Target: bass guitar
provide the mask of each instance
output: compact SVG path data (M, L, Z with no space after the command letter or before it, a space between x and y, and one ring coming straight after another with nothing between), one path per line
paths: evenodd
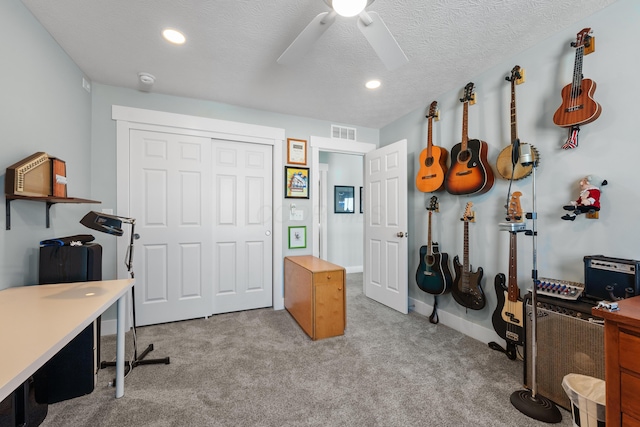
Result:
M469 309L478 310L483 309L486 303L486 299L480 283L483 275L483 270L480 266L474 274L469 263L469 238L468 234L469 222L475 222L475 213L471 211L472 203L468 201L463 216L461 219L464 223L464 245L463 264L460 264L458 256L454 257L455 280L451 291L454 299L457 303Z
M505 285L505 276L502 272L496 275L494 284L498 302L492 317L492 323L497 334L506 341L506 354L512 360L516 358L516 345L524 345L524 319L523 304L517 282L517 231L509 231L510 238L509 261L509 270L508 285ZM522 193L517 191L512 194L508 207L507 221L514 222L522 222L523 218L519 199Z
M490 190L494 183L494 176L487 159L488 146L486 142L476 139L468 139L467 123L468 121L468 106L470 101L474 100L474 84L470 82L465 87L463 96L460 100L463 104L463 114L462 141L454 146L451 151L452 164L447 173L445 179L445 188L448 193L455 195L467 195L482 194Z
M448 263L448 254L439 252L438 242L432 242L431 227L432 213L438 211L438 202L436 196L432 196L428 208L428 244L420 248L420 262L416 274L416 281L419 288L423 291L431 294L438 295L445 294L451 290L452 282L452 277Z
M429 111L426 117L428 120L428 127L427 148L423 149L420 155L420 168L416 176L416 186L419 191L427 193L438 191L443 189L444 185L444 178L447 171L447 167L448 151L441 147L433 146L432 139L432 123L434 119L439 121L439 112L437 109L437 101L433 101L430 106Z
M562 103L553 116L553 121L557 126L564 127L571 127L591 123L599 117L602 111L601 106L594 100L592 96L596 88L596 83L589 79L584 79L582 74L583 58L586 48L593 50L592 39L590 35L591 28L585 28L577 34L576 41L570 44L576 48L575 59L572 83L564 87L561 92L562 99Z
M516 65L511 71L511 75L504 78L511 83L511 102L510 106L511 128L511 144L503 149L499 154L496 163L496 169L499 175L504 179L517 180L524 178L530 175L538 157L537 151L531 144L526 144L530 147L532 159L530 163L524 166L518 161L520 145L522 144L518 137L517 132L516 107L515 85L523 79L522 71L520 66Z

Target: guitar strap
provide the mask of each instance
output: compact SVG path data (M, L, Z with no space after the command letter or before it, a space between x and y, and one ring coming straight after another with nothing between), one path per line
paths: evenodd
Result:
M434 304L432 313L429 317L429 321L433 324L437 324L439 321L437 313L437 296L434 295Z
M573 125L569 130L568 138L564 145L561 148L566 150L569 149L577 148L578 144L578 134L581 128L577 125Z

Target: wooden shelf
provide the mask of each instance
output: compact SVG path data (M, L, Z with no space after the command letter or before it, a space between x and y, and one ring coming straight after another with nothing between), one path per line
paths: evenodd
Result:
M46 203L46 228L50 228L50 210L51 206L57 203L73 203L78 204L82 203L93 204L99 204L102 202L93 200L80 198L68 197L42 196L29 196L5 194L6 200L6 230L11 230L11 216L10 203L14 200L27 200Z

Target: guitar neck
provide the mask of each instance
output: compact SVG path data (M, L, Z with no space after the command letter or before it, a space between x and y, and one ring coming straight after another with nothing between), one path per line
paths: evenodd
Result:
M517 138L516 110L515 82L515 78L512 78L511 83L511 105L510 103L511 109L511 142L515 141Z
M427 255L430 256L432 255L432 236L431 229L432 231L431 225L432 215L432 211L430 210L428 214L428 244Z
M462 277L464 285L468 288L469 277L468 277L470 269L469 266L469 238L468 234L469 226L469 222L465 220L464 225L464 238L463 261L463 266Z
M429 116L428 121L428 127L427 148L427 158L433 157L432 156L432 124L433 118Z
M517 232L510 232L510 261L509 266L508 289L508 300L512 302L518 301L519 295L519 291L517 283Z
M572 87L572 96L576 97L580 95L582 80L583 57L584 55L584 46L579 46L576 50L574 67Z
M467 126L468 120L468 101L463 102L463 116L462 133L461 152L467 151L468 135L468 124Z

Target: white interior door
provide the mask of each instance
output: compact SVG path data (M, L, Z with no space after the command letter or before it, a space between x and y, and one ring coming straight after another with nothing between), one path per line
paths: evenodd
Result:
M130 130L130 216L136 219L136 231L141 237L135 244L134 270L136 279L135 290L136 324L140 326L207 316L211 314L210 303L212 290L209 284L212 273L211 215L211 140L207 138L138 130Z
M365 295L402 313L408 313L408 260L407 173L406 163L407 155L407 140L402 140L365 154L364 182L365 192L365 209L364 216L365 224L364 282Z
M272 306L272 269L272 146L264 145L213 140L213 197L215 206L212 217L214 226L213 233L213 314Z

